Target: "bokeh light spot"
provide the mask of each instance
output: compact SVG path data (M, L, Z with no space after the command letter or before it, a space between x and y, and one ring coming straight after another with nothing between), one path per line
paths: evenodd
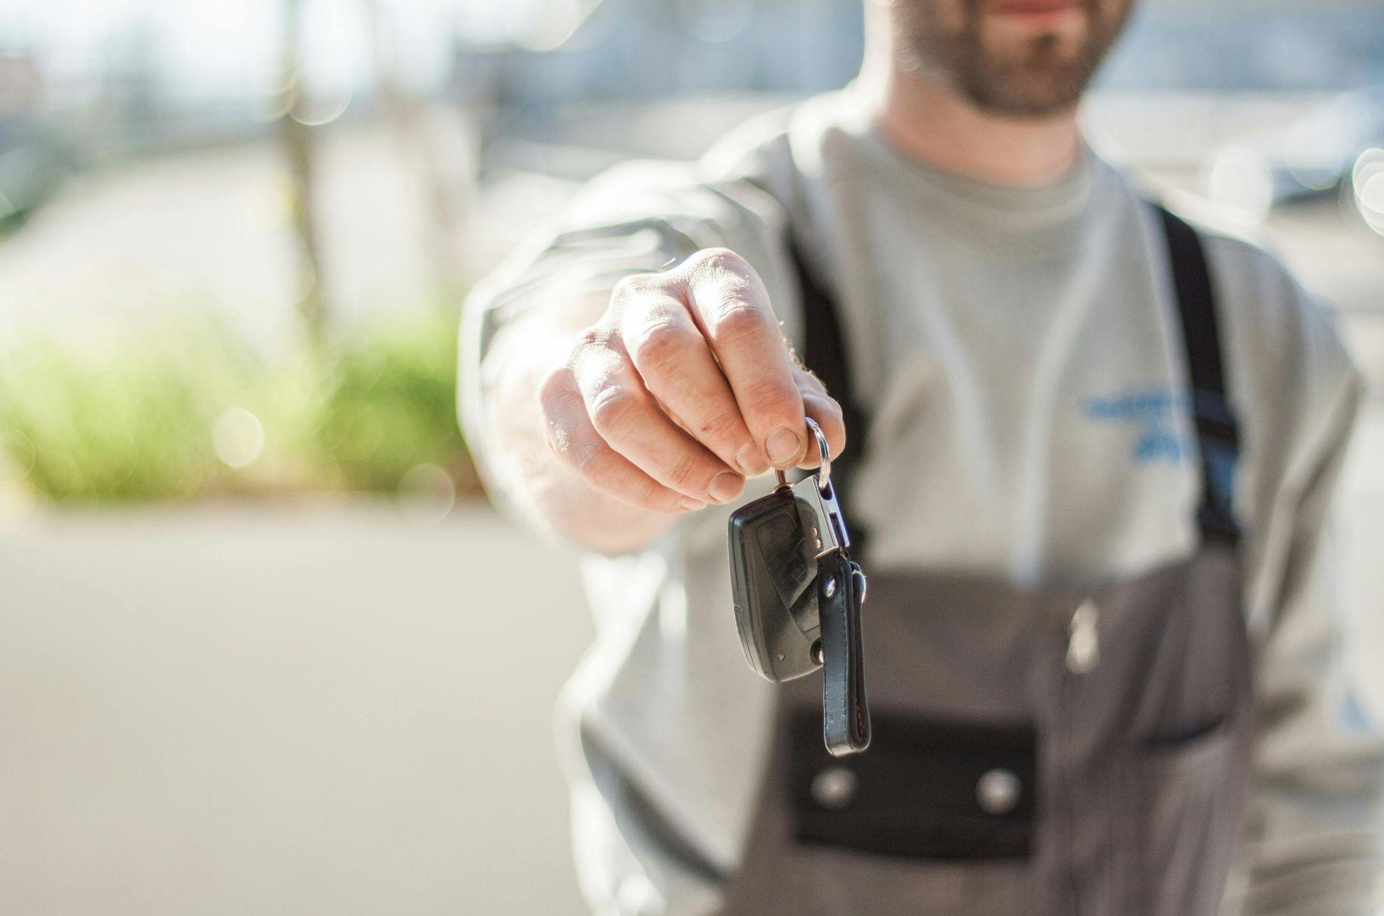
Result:
M1352 171L1352 186L1356 208L1368 227L1380 235L1384 235L1384 149L1372 148L1366 150L1357 158Z
M213 445L218 458L229 467L240 468L248 465L257 459L262 452L265 441L264 429L259 419L251 412L242 408L235 408L223 413L213 426Z
M1384 216L1384 170L1372 175L1358 191L1358 197L1361 207Z

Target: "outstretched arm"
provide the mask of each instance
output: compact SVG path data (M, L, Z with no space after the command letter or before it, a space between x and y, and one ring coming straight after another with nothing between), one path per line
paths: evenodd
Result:
M609 292L572 297L575 301L531 308L480 342L480 327L468 326L463 358L474 363L464 374L478 384L466 422L472 440L485 442L492 481L523 513L586 548L611 553L640 548L668 528L679 515L739 497L746 477L796 465L815 466L817 458L805 434L805 414L820 423L835 453L845 446L841 412L816 379L796 364L759 275L743 258L725 249L705 249L668 271L628 276Z

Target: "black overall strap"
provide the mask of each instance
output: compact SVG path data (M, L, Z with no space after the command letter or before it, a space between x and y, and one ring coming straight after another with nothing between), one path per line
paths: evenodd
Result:
M1201 459L1203 490L1197 518L1204 539L1235 543L1241 532L1233 513L1234 478L1239 454L1238 422L1227 398L1215 297L1201 239L1191 227L1163 207L1158 208L1166 238L1189 373L1191 404Z
M804 365L815 374L842 409L848 444L842 456L832 456L832 476L844 506L850 507L849 489L863 446L867 420L855 396L847 346L835 299L817 279L795 237L790 231L788 242L789 249L797 274L803 306L804 334L805 344L803 356ZM845 524L850 535L852 555L864 557L869 534L849 512Z
M863 663L861 615L864 577L858 565L842 552L832 552L819 559L817 582L823 658L823 737L829 753L838 756L864 751L870 744L871 732ZM805 342L804 362L841 406L850 446L839 456L832 456L832 486L841 494L853 479L856 457L860 454L866 420L856 401L845 339L834 300L816 280L796 240L790 234L789 248L797 272L804 306ZM855 557L864 555L867 533L849 513L844 522L851 539L850 550ZM851 505L848 497L842 496L844 506Z
M1196 518L1204 540L1235 543L1241 532L1233 514L1234 477L1239 455L1238 423L1227 398L1214 290L1200 237L1191 227L1162 207L1157 208L1165 234L1190 383L1190 408L1193 415L1201 460L1203 490ZM787 242L798 276L803 305L806 363L841 405L850 446L833 465L833 478L842 493L842 504L850 507L849 488L863 443L866 419L854 392L845 337L835 300L818 280L792 233ZM854 556L864 556L867 533L855 519L847 519Z

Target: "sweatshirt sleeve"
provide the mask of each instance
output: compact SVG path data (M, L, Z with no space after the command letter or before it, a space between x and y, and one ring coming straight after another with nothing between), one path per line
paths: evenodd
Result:
M580 308L592 298L605 300L623 275L655 271L708 243L701 223L667 200L686 181L675 165L629 163L605 173L580 190L562 211L536 230L504 262L477 284L465 301L462 312L457 401L460 423L488 496L504 513L542 532L545 526L524 512L524 501L515 497L522 458L502 462L494 445L495 415L491 396L499 367L493 356L507 339L519 340L527 318Z
M1260 356L1259 366L1287 361L1298 368L1274 381L1283 391L1274 419L1295 429L1273 485L1259 480L1261 508L1250 552L1258 572L1250 600L1255 651L1256 734L1241 843L1223 912L1248 916L1365 916L1376 912L1375 886L1380 869L1380 804L1384 783L1384 742L1353 687L1346 646L1351 634L1334 600L1330 510L1364 386L1324 316L1274 263L1268 293L1292 304L1287 338L1270 342L1278 358L1242 351L1239 358ZM1283 430L1264 430L1264 421L1249 446L1272 451L1271 439Z
M518 484L513 465L498 460L493 444L493 406L490 396L497 367L490 358L506 335L522 334L525 318L606 299L623 276L666 269L704 248L726 247L745 257L760 274L778 308L787 270L778 238L784 218L776 200L742 175L709 174L700 164L632 160L612 169L585 186L565 209L535 233L469 295L463 308L457 402L460 422L488 493L501 509L541 530L543 526L522 512L523 501L513 497Z

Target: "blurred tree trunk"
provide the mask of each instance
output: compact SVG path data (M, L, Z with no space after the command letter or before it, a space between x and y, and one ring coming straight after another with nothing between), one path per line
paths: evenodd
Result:
M291 225L298 242L300 261L299 285L295 290L296 304L308 343L314 349L320 348L324 340L327 310L324 295L314 190L315 140L311 127L294 116L303 108L303 96L306 91L301 65L301 0L284 0L283 58L285 102L281 119L281 136L288 162L290 183L289 200Z
M427 242L434 281L446 295L459 288L463 280L464 227L472 196L473 155L459 140L434 123L426 104L399 74L398 46L379 0L363 0L372 38L372 51L383 116L395 137L401 158L420 180L425 224L422 229Z

